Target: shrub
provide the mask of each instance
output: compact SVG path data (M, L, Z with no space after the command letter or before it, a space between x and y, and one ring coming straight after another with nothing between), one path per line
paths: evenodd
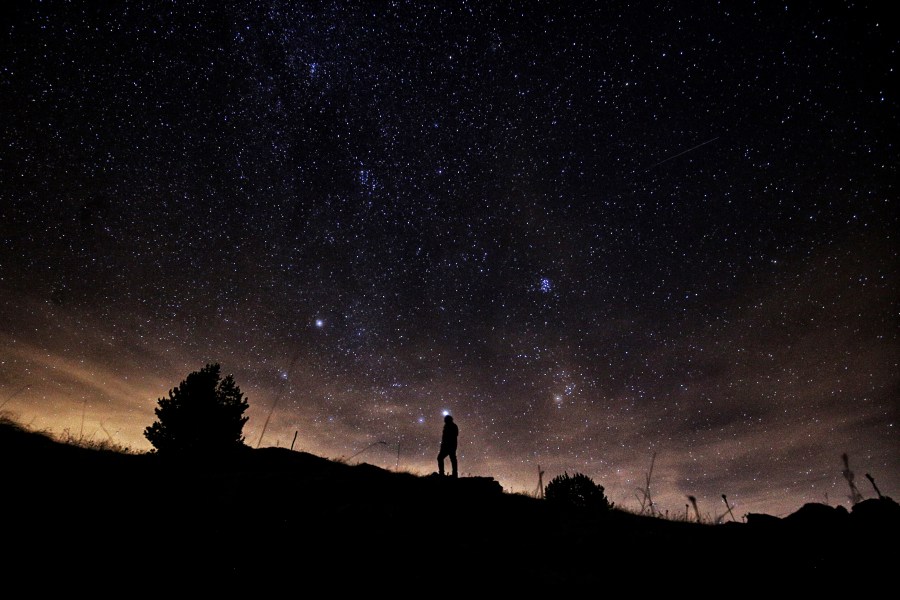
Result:
M597 484L588 476L577 472L570 477L567 472L550 481L545 490L545 499L552 504L566 508L580 510L606 512L612 507L604 493L604 487Z

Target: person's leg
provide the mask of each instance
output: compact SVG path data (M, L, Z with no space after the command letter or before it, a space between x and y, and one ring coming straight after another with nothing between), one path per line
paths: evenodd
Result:
M455 452L449 455L452 469L452 477L456 478L458 476L457 461L457 457Z
M447 455L442 451L438 456L437 458L438 462L438 472L440 475L444 475L444 460Z

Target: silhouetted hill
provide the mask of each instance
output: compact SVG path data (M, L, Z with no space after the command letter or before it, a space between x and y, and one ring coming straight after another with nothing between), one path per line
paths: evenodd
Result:
M0 454L3 466L4 565L9 576L31 584L122 592L116 597L151 597L177 589L185 593L220 593L264 598L275 593L339 597L349 593L449 595L455 589L471 593L556 594L626 589L638 594L663 591L710 592L720 588L763 591L778 581L778 589L830 589L858 581L875 582L891 573L897 558L896 546L900 509L891 499L867 500L850 510L809 504L784 519L750 514L746 523L704 525L640 516L616 509L606 514L585 514L556 508L542 500L505 492L493 478L447 478L396 473L365 464L350 465L282 448L251 449L217 461L173 462L151 454L127 454L69 446L9 424L0 424Z

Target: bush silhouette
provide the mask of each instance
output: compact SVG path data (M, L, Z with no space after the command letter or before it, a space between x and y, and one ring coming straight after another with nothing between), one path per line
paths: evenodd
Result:
M550 481L545 490L545 499L552 504L568 509L595 511L606 511L612 508L604 493L604 487L594 483L590 477L576 472L571 478L567 472Z
M160 398L155 413L158 420L144 430L144 434L160 455L175 456L210 456L224 454L244 447L243 426L249 418L242 415L249 405L231 375L221 378L219 364L207 364L204 368L189 374L179 386L169 391L168 398Z

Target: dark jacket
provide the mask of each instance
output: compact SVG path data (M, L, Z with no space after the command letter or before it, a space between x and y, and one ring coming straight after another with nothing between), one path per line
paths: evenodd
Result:
M451 452L455 452L457 448L458 427L453 421L445 422L442 434L441 447L441 451Z

